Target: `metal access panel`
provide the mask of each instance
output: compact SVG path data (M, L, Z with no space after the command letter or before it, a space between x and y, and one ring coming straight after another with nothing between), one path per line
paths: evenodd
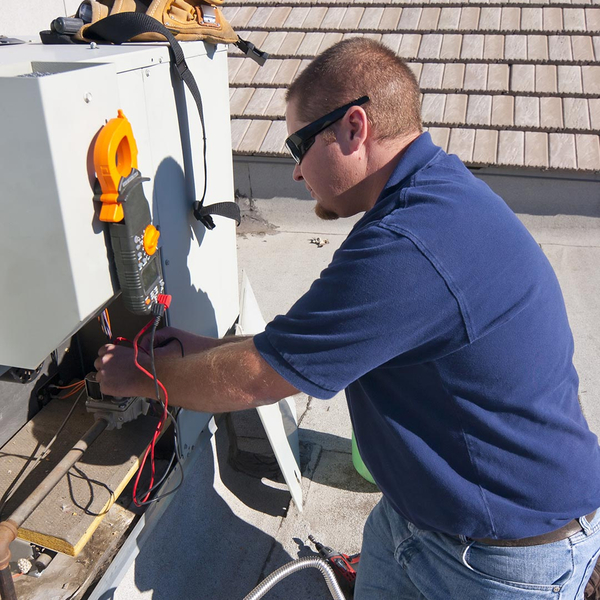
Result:
M119 292L110 258L105 225L98 220L98 205L92 200L95 177L92 157L95 139L100 129L122 109L132 126L139 152L137 165L143 176L151 178L143 187L161 236L159 243L167 291L173 295L169 323L203 335L222 336L238 315L237 271L234 221L215 216L216 228L210 232L192 217L192 202L200 198L204 187L202 127L194 99L171 69L168 48L163 44L129 44L122 46L45 46L41 44L26 44L3 48L0 70L0 204L0 274L3 292L0 296L0 365L35 368ZM197 79L204 106L207 146L207 192L205 204L233 200L233 184L226 57L226 48L192 42L183 44L188 64Z

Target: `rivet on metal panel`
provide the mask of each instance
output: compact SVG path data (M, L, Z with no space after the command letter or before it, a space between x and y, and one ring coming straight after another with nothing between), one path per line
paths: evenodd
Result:
M84 95L84 100L86 103L90 103L92 99L92 95L90 92L86 92Z
M150 73L148 69L146 69L145 72L146 77L149 77L150 75Z
M163 58L161 56L159 59L159 63L162 63L163 62Z
M93 42L91 42L89 46L89 50L90 49L94 50L99 48L97 43Z

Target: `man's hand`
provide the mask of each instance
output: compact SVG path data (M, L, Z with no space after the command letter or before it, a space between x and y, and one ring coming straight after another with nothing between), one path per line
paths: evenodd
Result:
M155 398L155 390L153 380L139 370L134 363L134 353L132 349L108 344L100 348L94 366L97 372L97 379L103 394L119 397L127 397L138 396L150 398ZM150 361L143 351L138 356L138 362L150 371Z
M298 391L269 366L256 349L252 338L233 337L228 339L214 340L177 332L176 337L181 335L185 350L185 356L181 357L179 344L175 343L155 350L157 375L168 391L170 403L188 409L209 412L226 412L251 408L275 402ZM154 381L135 367L132 349L107 344L99 350L99 356L94 363L102 392L109 395L126 397L133 396L155 398ZM149 371L149 358L143 351L138 354L138 361ZM186 345L187 335L192 346L191 354ZM209 344L209 349L201 350L203 344ZM167 334L175 332L170 329Z

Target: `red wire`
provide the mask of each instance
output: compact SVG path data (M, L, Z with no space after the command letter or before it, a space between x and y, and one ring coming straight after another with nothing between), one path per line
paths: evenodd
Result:
M155 446L168 414L168 394L166 389L162 383L157 379L157 383L164 395L164 411L155 430L152 441L145 453L142 459L133 488L133 500L137 507L143 505L137 501L137 489L139 481L149 453L150 453L151 469L151 477L149 490L142 500L142 503L146 501L150 495L154 483L155 469L155 462L154 458ZM139 340L155 321L151 320L136 336L133 341L134 357L134 362L137 368L153 380L154 380L154 375L141 366L138 361L139 348L138 344Z
M132 344L134 343L130 341L130 340L124 337L117 337L115 340L115 344L117 345L121 343L126 342ZM138 349L140 349L148 355L150 355L150 354L145 348L141 347Z

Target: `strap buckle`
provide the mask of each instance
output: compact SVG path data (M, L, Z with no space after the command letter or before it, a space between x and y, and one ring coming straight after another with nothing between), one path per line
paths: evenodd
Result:
M193 213L196 219L202 223L208 230L214 229L216 225L211 215L216 215L235 220L238 226L241 224L241 212L239 206L234 202L220 202L206 206L204 206L202 201L195 201L193 205Z
M175 66L179 76L183 81L186 73L189 72L189 69L185 60L185 59L180 60L182 61L176 62Z
M241 38L240 37L234 45L238 47L244 54L252 59L256 62L262 67L266 61L269 57L268 53L263 51L258 48L252 43Z
M202 214L202 209L203 207L200 201L195 201L193 207L193 213L196 219L202 223L208 230L212 230L216 227L213 219L209 214Z

